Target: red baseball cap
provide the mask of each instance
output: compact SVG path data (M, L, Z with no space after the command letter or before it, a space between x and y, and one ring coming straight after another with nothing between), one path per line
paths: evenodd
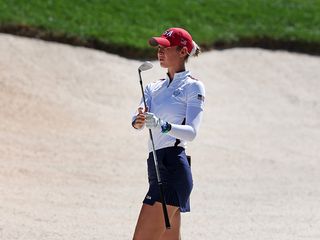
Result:
M190 54L193 48L193 42L192 37L185 29L179 28L169 28L159 37L153 37L149 39L149 44L152 46L157 46L159 45L164 47L179 46L183 47L186 46L188 50L189 55Z

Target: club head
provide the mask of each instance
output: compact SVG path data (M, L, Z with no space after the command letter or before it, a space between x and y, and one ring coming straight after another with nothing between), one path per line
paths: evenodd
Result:
M151 62L147 61L145 62L141 65L140 66L138 69L140 71L145 71L150 69L154 66L153 65Z

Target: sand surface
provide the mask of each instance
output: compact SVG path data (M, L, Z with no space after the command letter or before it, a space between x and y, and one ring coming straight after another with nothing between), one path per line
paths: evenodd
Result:
M148 131L137 132L131 128L130 119L140 99L137 69L141 62L94 50L0 34L0 239L7 240L102 240L106 239L125 240L131 239L143 198L147 189L146 161ZM232 49L204 53L197 59L191 59L187 68L206 85L206 102L204 119L197 139L189 144L187 151L193 158L194 189L191 196L192 212L182 215L182 234L184 240L212 239L219 240L281 240L320 239L320 58L302 54L256 49ZM155 62L155 67L142 75L145 83L162 78L166 72Z

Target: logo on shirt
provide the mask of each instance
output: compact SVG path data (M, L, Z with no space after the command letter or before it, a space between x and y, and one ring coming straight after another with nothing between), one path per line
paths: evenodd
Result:
M199 98L197 99L204 102L205 97L203 95L199 94L198 94L197 98Z
M173 93L173 96L176 97L179 95L180 95L181 91L180 89L176 89Z
M147 199L151 200L151 196L148 196L147 194L146 199Z

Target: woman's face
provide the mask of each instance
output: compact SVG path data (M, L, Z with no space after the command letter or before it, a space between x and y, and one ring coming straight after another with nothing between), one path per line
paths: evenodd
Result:
M158 59L160 63L161 67L166 68L170 68L170 67L178 65L182 61L184 61L184 56L183 58L182 50L178 51L176 46L172 47L165 47L159 46L158 49Z

